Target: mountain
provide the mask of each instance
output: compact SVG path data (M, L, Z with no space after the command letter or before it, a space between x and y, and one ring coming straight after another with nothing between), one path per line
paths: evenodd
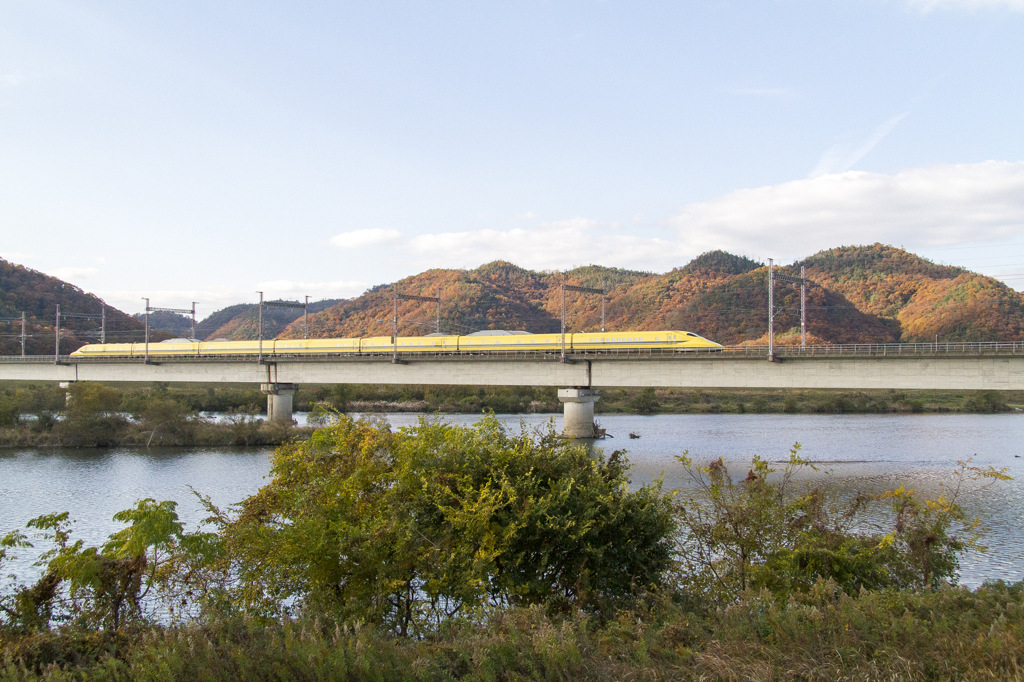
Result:
M168 333L175 337L187 337L191 334L192 318L182 314L164 311L150 313L148 318L151 329L163 331ZM145 317L144 313L139 313L132 316L141 323L144 323Z
M767 343L767 269L762 263L721 251L711 251L664 275L589 265L560 273L531 271L499 260L472 270L430 270L388 285L381 285L310 317L310 337L391 335L394 306L390 291L427 296L441 295L441 331L462 334L485 329L519 329L534 332L557 332L561 325L561 283L607 289L606 329L685 329L726 344ZM813 284L807 291L807 334L811 343L854 343L907 341L958 340L1022 340L1024 297L992 278L934 263L895 247L876 244L825 250L778 272L798 276L802 264ZM779 343L799 343L800 288L777 282L775 329ZM601 326L601 296L567 291L566 320L568 331L595 331ZM435 331L436 303L400 300L398 304L399 334L420 335ZM286 338L302 337L302 326L294 322L280 334Z
M794 264L790 274L799 274L800 265L806 266L807 277L823 287L843 294L862 311L878 316L905 342L931 342L937 339L951 341L1024 341L1024 296L998 280L957 267L939 265L901 249L876 243L868 246L852 246L826 250Z
M254 339L259 337L259 304L237 304L214 312L197 324L197 337L209 340L217 338L226 338L232 340ZM264 306L263 315L264 338L275 338L290 324L294 322L301 328L304 311L301 302L276 300ZM319 312L338 304L341 299L326 299L309 303L309 310L311 314ZM287 303L297 307L281 307L280 303Z
M69 283L23 266L0 259L0 355L18 355L21 351L21 313L25 311L27 322L26 355L47 355L55 352L55 320L57 304L62 308L60 353L68 353L89 342L96 342L99 338L102 309L106 307L106 335L109 342L141 341L143 337L144 325L121 311L106 305L102 300ZM168 337L157 332L153 340Z
M606 290L605 329L679 329L692 331L724 344L761 344L767 342L767 269L763 263L722 251L712 251L664 274L589 265L561 272L533 271L499 260L471 270L432 269L391 284L381 284L352 299L310 303L309 336L313 338L391 335L394 306L392 292L441 298L440 328L443 333L464 334L486 329L511 329L551 333L560 331L562 320L562 283ZM1024 296L996 280L961 268L939 265L891 245L876 244L828 249L777 270L798 277L802 265L812 283L807 292L807 330L810 343L910 342L1024 340ZM103 301L65 282L0 259L0 353L19 353L20 310L29 312L30 354L47 354L53 349L53 314L58 301L66 312L98 313ZM245 303L218 310L197 324L198 338L250 339L258 337L258 305ZM601 296L568 290L565 295L565 319L567 331L595 331L601 328ZM776 283L776 343L799 343L799 287ZM399 334L422 335L436 330L438 309L434 302L398 300ZM303 338L302 309L268 305L264 310L264 337ZM62 351L67 352L96 337L97 320L69 317L64 323ZM152 340L187 334L191 319L171 313L151 314ZM113 340L141 339L141 322L108 307L108 339Z

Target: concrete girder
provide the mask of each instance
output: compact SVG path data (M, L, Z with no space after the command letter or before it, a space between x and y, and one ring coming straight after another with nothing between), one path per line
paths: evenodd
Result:
M69 364L0 362L0 381L164 381L168 382L333 384L340 383L497 386L718 388L881 389L1024 390L1024 356L966 356L939 357L831 358L821 357L785 358L771 364L763 358L707 358L596 359L565 363L550 360L408 359L404 365L373 359L361 361L318 361L280 359L261 365L253 361L158 361L153 364L86 361Z

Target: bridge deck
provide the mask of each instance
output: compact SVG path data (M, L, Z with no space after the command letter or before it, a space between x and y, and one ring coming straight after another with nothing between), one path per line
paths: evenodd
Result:
M256 355L160 358L118 358L42 357L0 357L0 380L49 381L91 380L108 382L143 381L243 383L326 383L469 385L521 385L567 387L625 387L766 388L1024 390L1024 343L953 343L947 344L856 344L806 347L776 346L775 362L767 362L767 347L748 346L728 347L719 351L691 351L633 350L569 353L563 364L558 353L527 351L496 351L468 354L400 353L397 365L389 352L375 355L264 355L262 364Z

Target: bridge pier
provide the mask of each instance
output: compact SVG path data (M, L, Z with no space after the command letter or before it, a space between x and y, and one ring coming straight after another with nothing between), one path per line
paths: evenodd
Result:
M267 395L267 411L268 421L272 423L291 424L293 411L293 397L297 391L297 387L290 383L261 383L261 391Z
M586 388L558 389L558 400L564 404L563 433L566 437L578 438L594 438L594 403L600 399L600 390Z
M65 406L68 406L72 401L72 395L69 389L74 382L72 381L58 381L58 387L65 390Z

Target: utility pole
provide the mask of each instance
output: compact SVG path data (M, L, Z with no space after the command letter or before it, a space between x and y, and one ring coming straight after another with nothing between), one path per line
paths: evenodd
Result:
M106 324L105 326L106 318L105 311L106 309L105 304L101 306L101 334L100 338L101 340L101 344L106 344Z
M26 348L26 315L25 311L22 311L21 318L21 356L24 357Z
M196 341L196 324L195 307L197 302L193 301L192 304L191 332L191 339L193 342Z
M773 302L774 283L776 280L795 285L799 284L801 291L801 349L806 349L806 290L808 282L805 276L806 272L805 266L801 266L801 276L798 278L783 274L774 274L771 264L771 259L769 259L771 273L770 278L771 280L769 298L770 302L769 305L772 310L769 321L770 330L772 330L774 309ZM770 343L769 356L773 357L773 339Z
M801 346L801 350L806 350L806 277L805 266L801 266Z
M393 363L398 364L397 346L398 328L398 295L397 290L392 288L393 298Z
M264 304L263 299L264 291L259 291L257 292L260 296L258 322L259 328L258 332L259 344L258 361L261 366L263 363L263 310Z
M566 284L563 282L561 286L561 362L566 363L565 335L566 324L565 321L565 300Z
M601 316L601 329L602 333L605 332L605 322L606 300L607 289L606 280L603 280L602 283Z
M57 303L56 308L55 337L55 364L59 364L60 360L60 305Z
M261 307L275 307L293 309L304 309L304 338L308 338L308 304L309 296L305 296L305 304L297 303L292 303L284 301L262 301L262 292L256 292L261 294ZM261 331L262 329L262 321L261 324Z
M146 307L144 320L145 324L145 355L144 360L145 364L149 364L149 323L150 299L144 296L143 299L146 303Z
M602 318L601 331L605 332L605 309L606 287L603 285L602 289L564 284L561 285L561 296L562 340L562 361L566 362L565 349L566 313L565 312L565 293L568 291L601 295L602 297Z
M395 311L394 315L395 325L395 334L397 340L397 300L409 300L436 303L436 314L435 327L437 332L440 333L440 318L441 296L440 288L436 297L415 295L393 292L395 299Z
M769 258L769 298L768 341L769 345L768 358L770 362L774 361L774 270L773 259Z

